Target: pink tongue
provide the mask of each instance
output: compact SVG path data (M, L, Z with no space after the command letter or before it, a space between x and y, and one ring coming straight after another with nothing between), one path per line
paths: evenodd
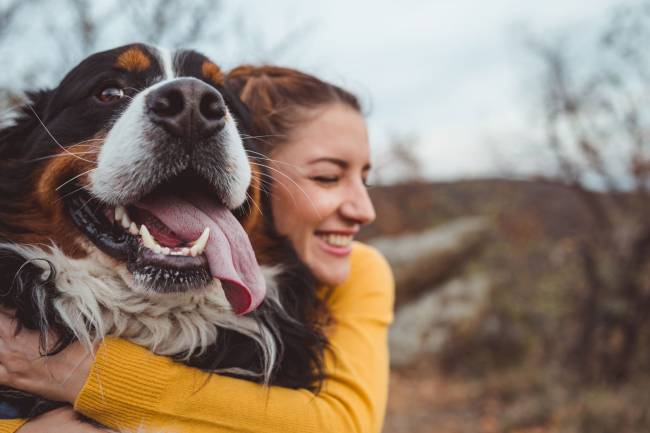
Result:
M211 274L215 278L221 280L227 298L236 314L245 314L255 309L262 301L266 292L265 282L248 237L242 227L229 210L216 204L204 197L190 195L185 199L175 196L150 196L135 205L152 213L179 236L186 240L193 240L198 238L206 227L210 227L210 236L204 253L207 258Z

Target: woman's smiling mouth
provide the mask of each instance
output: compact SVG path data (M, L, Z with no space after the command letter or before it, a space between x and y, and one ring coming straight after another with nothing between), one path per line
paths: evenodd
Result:
M354 234L348 233L343 233L335 231L316 231L315 234L320 241L319 243L322 249L329 253L339 257L343 257L349 255L351 251L352 243L354 238Z

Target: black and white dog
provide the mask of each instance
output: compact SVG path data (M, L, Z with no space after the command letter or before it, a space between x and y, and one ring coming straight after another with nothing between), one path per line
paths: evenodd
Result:
M105 336L122 336L153 351L202 369L288 387L316 389L322 376L322 354L326 341L314 317L322 305L316 296L314 280L288 243L262 218L263 246L251 245L243 226L247 226L252 208L269 209L267 194L260 192L259 172L252 170L237 126L246 126L246 109L229 90L217 65L199 53L187 50L172 52L141 44L133 44L90 56L69 72L56 89L26 94L27 102L3 122L0 131L0 305L15 310L19 327L39 330L44 337L53 331L59 340L42 342L43 350L51 354L78 340L90 349ZM11 403L21 416L35 416L53 405L0 386L0 402ZM266 257L259 265L256 254Z

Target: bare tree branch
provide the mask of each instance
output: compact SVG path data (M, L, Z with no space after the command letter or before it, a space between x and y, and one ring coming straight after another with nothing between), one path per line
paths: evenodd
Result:
M649 331L646 307L650 305L650 296L642 289L650 263L650 208L648 197L650 173L650 54L645 47L650 40L650 2L618 9L600 38L598 58L581 61L568 53L569 47L565 43L536 41L528 45L541 63L541 104L545 117L545 134L548 147L557 162L559 179L571 188L592 218L595 229L579 240L579 254L585 288L583 295L574 305L574 320L578 322L578 332L570 356L585 379L604 376L612 380L626 380L638 354L640 337ZM613 347L610 341L613 335L620 335L621 342Z

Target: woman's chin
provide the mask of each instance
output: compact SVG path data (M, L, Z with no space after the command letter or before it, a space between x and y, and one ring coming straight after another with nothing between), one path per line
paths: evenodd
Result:
M319 254L314 254L312 262L309 266L312 271L319 282L329 286L335 286L344 282L347 278L350 270L349 255L339 256L333 255L320 251Z

